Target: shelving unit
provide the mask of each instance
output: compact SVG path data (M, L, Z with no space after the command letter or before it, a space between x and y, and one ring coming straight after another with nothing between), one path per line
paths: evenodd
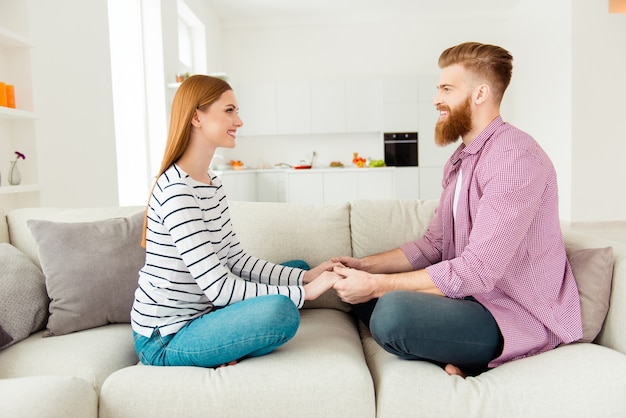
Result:
M31 54L34 46L28 38L28 2L17 0L1 0L0 5L0 81L15 85L16 108L0 107L0 207L6 212L18 207L39 205L39 195L36 132L36 115L34 111ZM10 161L15 160L15 150L26 155L26 159L18 163L22 177L21 185L9 185L7 180Z

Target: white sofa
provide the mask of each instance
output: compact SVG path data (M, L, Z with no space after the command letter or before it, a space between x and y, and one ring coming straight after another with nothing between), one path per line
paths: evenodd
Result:
M330 291L301 310L301 325L295 338L268 356L245 360L236 365L218 369L187 367L157 367L140 365L134 351L129 322L111 324L44 338L44 328L0 350L0 417L198 417L202 416L237 417L604 417L626 416L626 247L597 237L566 233L566 244L575 247L612 247L614 259L610 307L600 333L593 343L575 343L546 353L511 362L479 375L465 379L449 376L439 367L426 362L401 360L383 351L349 313L349 308ZM423 233L437 202L409 200L355 202L329 206L305 206L276 203L231 202L231 213L235 229L248 252L275 262L299 258L313 265L337 255L350 254L358 257L390 249ZM82 226L110 218L128 217L144 210L140 207L76 209L50 208L17 209L0 218L0 242L10 243L46 272L26 220L40 219ZM56 249L46 251L65 261L65 242L60 239ZM121 260L109 258L111 264L93 270L107 271ZM86 287L81 279L73 288ZM3 305L12 301L2 298Z

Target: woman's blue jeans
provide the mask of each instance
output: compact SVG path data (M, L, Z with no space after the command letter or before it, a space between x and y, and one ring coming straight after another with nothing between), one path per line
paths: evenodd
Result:
M281 295L267 295L244 300L206 314L189 322L174 335L161 336L157 327L150 338L134 333L135 349L142 363L147 365L216 367L230 362L248 357L261 356L271 352L291 339L298 329L300 318L298 309L288 297Z
M442 365L451 363L470 373L477 373L486 370L489 362L501 354L502 346L502 338L498 325L489 311L473 298L455 299L412 291L395 291L384 295L380 299L359 305L354 305L354 311L369 327L373 337L379 345L387 351L404 359L425 360Z

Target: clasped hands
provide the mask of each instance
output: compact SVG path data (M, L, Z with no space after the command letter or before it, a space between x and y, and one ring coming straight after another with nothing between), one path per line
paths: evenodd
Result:
M363 266L361 260L351 257L344 256L335 258L321 263L316 267L306 272L304 277L305 299L310 300L316 299L322 294L333 287L342 301L352 304L363 303L375 297L374 290L374 275L362 270Z

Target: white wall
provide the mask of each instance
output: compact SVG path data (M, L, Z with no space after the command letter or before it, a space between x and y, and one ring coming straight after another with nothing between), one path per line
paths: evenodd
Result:
M504 115L507 120L532 135L550 156L557 172L560 198L560 213L562 220L570 220L572 215L572 106L572 75L571 4L570 0L554 0L550 2L539 0L523 0L514 11L509 29L510 41L507 47L514 56L514 66L512 82L508 92L511 105L510 112Z
M515 56L514 79L503 109L503 116L532 134L553 158L559 177L562 217L565 221L626 220L626 194L622 193L621 181L626 178L625 167L621 160L626 142L624 110L626 59L622 41L626 38L626 15L608 15L606 2L592 0L543 2L536 0L522 0L509 17L483 13L470 16L432 15L421 18L399 17L397 22L353 21L347 24L310 22L263 26L223 26L206 3L200 0L188 0L189 5L207 22L209 72L227 72L233 82L316 79L394 75L437 74L436 59L444 48L469 39L507 46ZM55 2L32 0L31 31L36 50L34 68L36 110L40 117L38 128L38 150L42 205L84 206L117 204L115 149L107 26L106 0L64 0ZM178 70L172 60L172 47L177 39L171 21L164 25L166 77L173 77ZM282 147L277 140L244 140L238 149L254 155ZM172 1L162 0L163 15L172 20L175 14L166 11ZM308 144L301 149L307 154L312 149Z
M37 153L39 161L40 205L45 206L58 206L73 207L117 205L117 183L109 47L106 0L65 0L61 1L31 0L30 12L32 41L35 46L33 64L33 78L35 97L35 109L39 119L37 125Z
M572 176L572 217L576 222L626 220L626 194L623 189L626 178L626 165L624 161L626 148L626 14L608 15L606 2L586 0L573 2L572 63L572 140L571 149L573 165Z
M565 222L626 220L626 194L621 193L621 180L626 179L626 166L620 160L626 146L624 123L626 88L626 54L623 45L626 28L626 15L609 15L606 2L557 0L548 3L538 0L521 0L509 15L455 16L454 12L417 18L404 16L393 22L373 23L356 19L352 23L289 22L249 25L230 24L223 29L225 63L234 82L257 82L287 79L314 79L392 75L427 75L437 73L436 60L440 52L449 46L469 40L499 44L512 51L515 61L513 82L503 104L503 118L532 134L553 160L559 178L561 219ZM279 151L277 138L248 140L244 138L235 150L224 152L229 157L263 158ZM310 149L310 143L303 143L303 151Z

